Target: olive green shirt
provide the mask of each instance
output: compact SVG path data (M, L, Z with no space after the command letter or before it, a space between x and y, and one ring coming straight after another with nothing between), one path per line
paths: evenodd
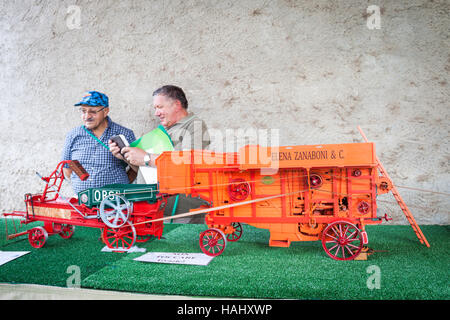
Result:
M206 149L210 144L210 138L206 124L206 123L191 112L186 117L177 122L177 123L166 129L167 132L170 136L174 145L174 150L178 151L187 150L194 150L192 149L201 150ZM145 179L141 169L138 172L138 176L134 183L142 183L146 184L153 183L157 183L157 179L156 168L144 168L147 172ZM150 174L151 170L155 171Z
M174 145L174 150L180 151L183 150L190 150L194 149L198 150L207 149L210 143L210 138L206 124L206 123L191 112L186 116L186 117L177 122L177 123L166 129L171 138Z

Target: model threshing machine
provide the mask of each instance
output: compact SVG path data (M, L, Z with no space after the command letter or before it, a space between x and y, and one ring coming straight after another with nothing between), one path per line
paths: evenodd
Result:
M200 247L205 254L216 256L224 252L227 242L237 241L243 233L242 223L270 230L269 246L289 247L292 241L310 241L321 240L325 251L332 259L347 260L355 259L368 241L365 225L382 223L383 218L377 216L376 196L388 192L392 187L392 183L387 177L379 175L375 152L375 145L371 143L340 144L275 147L245 146L237 153L217 153L201 150L165 152L156 160L160 192L169 194L180 193L201 197L212 204L213 208L199 211L208 213L205 218L208 229L200 234Z

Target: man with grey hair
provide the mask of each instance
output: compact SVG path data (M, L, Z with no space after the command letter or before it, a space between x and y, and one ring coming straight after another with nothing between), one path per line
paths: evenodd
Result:
M173 85L166 85L159 88L153 92L153 100L154 114L160 121L161 125L165 128L173 143L174 150L178 151L196 149L207 149L210 143L210 138L207 127L205 122L199 118L192 112L188 112L188 102L184 92L181 88ZM125 160L136 172L140 166L155 167L155 160L160 154L147 153L144 149L133 147L125 147L120 150L114 142L109 141L109 146L110 150L117 159ZM182 197L182 201L179 202L179 207L177 211L182 211L196 205L189 198ZM188 222L200 222L198 218L192 217ZM170 209L170 200L168 207Z

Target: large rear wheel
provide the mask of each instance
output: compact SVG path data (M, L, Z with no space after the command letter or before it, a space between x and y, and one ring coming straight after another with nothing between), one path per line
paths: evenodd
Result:
M336 260L352 260L359 255L363 247L363 237L361 231L354 225L346 221L337 221L328 225L324 230L322 236L322 244L327 255Z
M130 249L134 244L136 240L136 231L134 226L128 222L128 223L118 228L112 228L107 226L103 229L102 234L102 238L105 244L110 248L116 250L123 250L125 251Z

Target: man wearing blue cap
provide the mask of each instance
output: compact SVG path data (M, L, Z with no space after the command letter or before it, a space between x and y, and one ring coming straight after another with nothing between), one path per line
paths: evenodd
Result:
M114 122L108 117L109 109L109 98L104 94L97 91L89 91L82 99L81 101L75 104L80 113L83 124L73 129L67 134L64 146L61 160L78 160L85 169L90 175L88 179L82 182L76 174L72 174L72 170L67 166L64 169L64 175L71 179L73 189L76 194L88 188L93 188L115 183L126 184L130 183L126 169L128 164L113 156L108 147L108 141L112 136L123 134L130 143L136 139L133 131Z

